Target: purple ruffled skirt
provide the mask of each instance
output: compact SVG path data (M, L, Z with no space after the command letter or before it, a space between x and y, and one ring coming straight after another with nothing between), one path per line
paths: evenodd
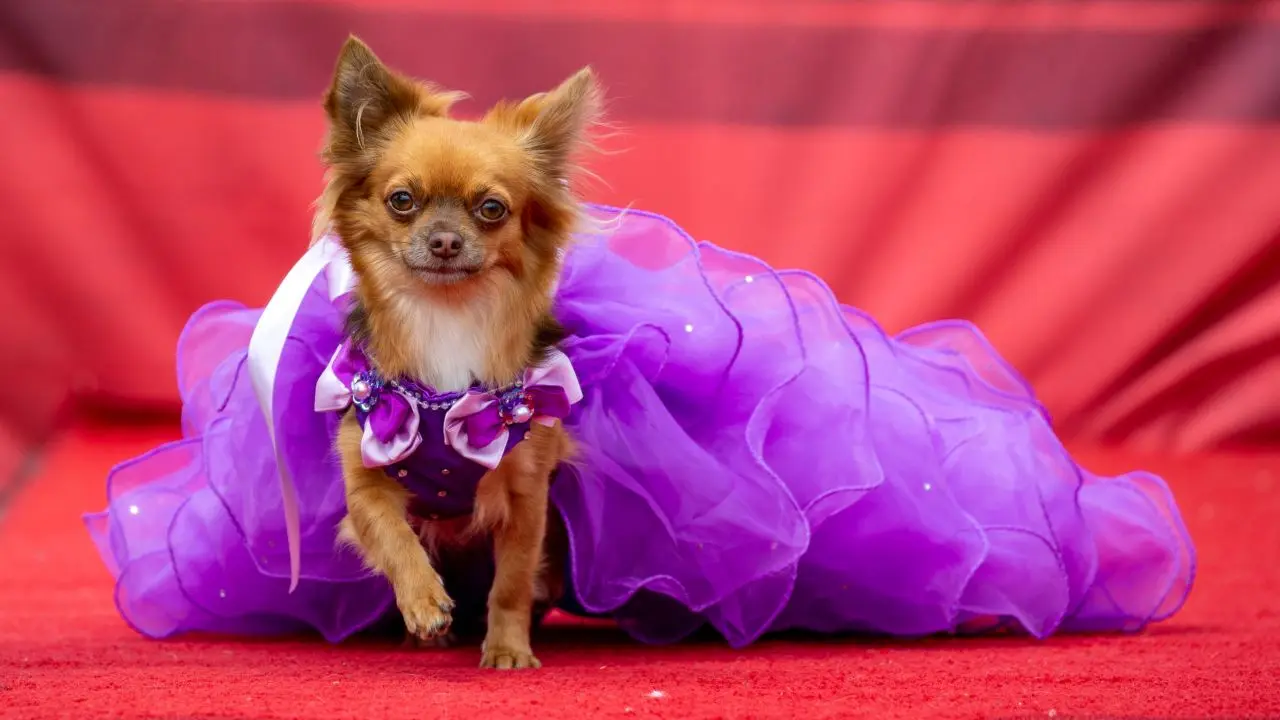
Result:
M1057 631L1134 630L1174 614L1191 590L1195 552L1166 484L1146 472L1101 478L1079 467L1065 451L1029 387L967 322L940 322L888 337L867 315L838 303L820 279L692 240L672 222L655 214L595 208L603 229L581 235L565 261L555 312L572 335L562 347L576 367L586 397L567 422L582 452L556 479L552 496L570 534L571 608L615 617L630 634L645 642L673 642L708 624L738 647L772 631L861 632L911 636L1004 627L1042 637ZM370 575L352 553L335 547L336 527L344 512L343 484L331 444L337 418L312 410L316 381L341 339L342 311L320 274L292 323L275 383L277 445L299 491L302 581L292 594L280 479L265 421L246 372L247 346L260 312L228 301L210 304L193 315L177 346L184 438L120 465L108 477L109 508L85 521L116 582L116 602L125 620L144 635L157 638L192 631L256 635L312 630L335 642L369 626L396 607L386 580Z

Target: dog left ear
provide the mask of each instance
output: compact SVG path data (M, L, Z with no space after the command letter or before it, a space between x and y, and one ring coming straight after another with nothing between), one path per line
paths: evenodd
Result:
M552 177L565 178L575 154L588 145L588 130L600 117L602 110L602 93L592 69L587 66L549 92L536 94L516 105L495 108L487 118L507 126L517 132L521 143L534 159L542 173Z
M339 55L331 84L324 97L324 106L330 122L329 154L339 161L362 154L390 123L410 120L414 115L445 116L452 104L463 96L459 93L443 92L387 69L368 46L352 35L344 45Z

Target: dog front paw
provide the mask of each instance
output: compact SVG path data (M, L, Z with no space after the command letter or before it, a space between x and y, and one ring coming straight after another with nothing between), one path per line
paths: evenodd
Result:
M425 644L436 645L450 635L454 602L441 591L428 593L404 599L397 597L397 603L403 617L407 633Z
M406 632L402 646L411 649L447 649L456 646L459 642L459 638L451 628L426 640L410 632Z
M487 643L482 652L481 668L502 670L525 669L536 669L542 667L541 663L528 648L520 649L509 648L501 646L489 647Z

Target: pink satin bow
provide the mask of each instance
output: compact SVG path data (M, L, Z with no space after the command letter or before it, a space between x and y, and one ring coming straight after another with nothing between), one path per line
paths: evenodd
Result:
M496 468L504 455L510 434L508 428L513 425L534 422L550 427L567 417L572 405L582 401L582 390L571 363L561 351L553 350L541 365L525 370L521 391L512 392L511 407L505 407L501 396L491 391L471 391L447 410L444 423L445 442L458 453L490 469Z
M409 456L422 443L419 432L420 418L417 405L400 393L382 386L366 356L349 342L343 342L316 383L315 410L319 412L342 411L354 403L367 413L361 443L362 460L366 467L384 467L401 461Z

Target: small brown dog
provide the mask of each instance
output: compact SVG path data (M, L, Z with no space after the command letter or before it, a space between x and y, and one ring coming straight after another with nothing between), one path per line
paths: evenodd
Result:
M462 96L414 81L386 68L366 45L353 37L343 46L324 104L330 125L323 156L330 169L316 227L332 227L347 250L357 278L356 304L348 328L381 378L407 378L442 393L509 387L563 338L550 312L560 258L580 211L566 184L575 158L600 110L600 94L591 70L584 69L552 91L493 107L481 120L470 122L449 118L450 106ZM481 667L505 669L540 667L529 642L535 596L551 582L541 582L551 473L573 450L562 423L530 424L527 432L476 485L471 516L449 521L411 517L412 492L384 467L368 467L361 453L362 427L354 412L346 413L338 434L348 511L340 535L361 553L369 567L389 579L409 633L427 642L449 633L454 605L432 560L438 547L492 538L495 576L489 594Z

